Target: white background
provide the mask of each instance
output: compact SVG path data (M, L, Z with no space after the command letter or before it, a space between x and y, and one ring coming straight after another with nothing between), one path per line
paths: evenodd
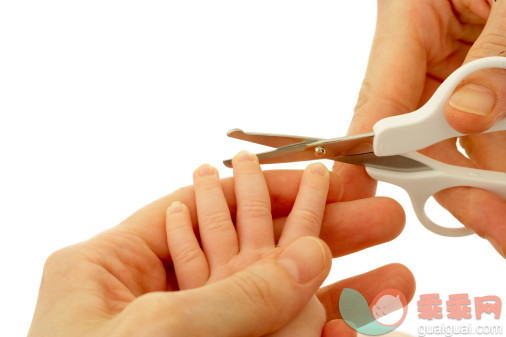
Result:
M228 129L240 127L246 130L334 138L346 133L365 70L374 30L376 6L374 1L73 1L4 1L0 6L0 226L1 297L0 304L1 336L26 336L33 312L44 260L56 249L81 241L116 224L140 207L182 186L190 184L192 171L201 163L208 162L217 167L223 177L232 175L220 162L243 148L258 152L264 148L224 137ZM412 270L417 280L417 293L400 330L415 332L422 321L418 319L416 301L421 294L439 292L444 302L450 294L465 292L471 296L498 295L504 300L504 262L485 241L475 236L455 239L440 237L425 230L413 216L405 191L381 184L379 192L400 201L407 213L406 229L397 240L335 261L328 282L338 280L393 262L403 263ZM283 167L298 168L305 165L291 164Z

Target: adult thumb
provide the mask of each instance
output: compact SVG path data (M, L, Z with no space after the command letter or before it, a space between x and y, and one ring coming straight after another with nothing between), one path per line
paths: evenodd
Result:
M132 325L151 326L149 336L261 336L277 330L287 324L300 312L315 293L328 274L331 263L331 252L323 241L314 237L305 237L296 240L288 246L223 280L195 289L177 292L148 294L140 298L136 308L130 310L134 315L125 313ZM142 318L133 312L139 312Z
M474 73L463 81L455 91L445 107L445 115L449 124L458 131L465 134L477 133L487 130L506 115L506 70L500 69L488 69ZM491 1L491 10L487 23L479 37L468 52L465 63L488 56L506 56L506 3L502 1Z

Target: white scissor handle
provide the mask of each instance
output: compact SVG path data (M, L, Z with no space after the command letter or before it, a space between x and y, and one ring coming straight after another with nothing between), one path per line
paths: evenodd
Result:
M474 187L483 189L493 193L506 200L506 173L461 167L445 164L416 152L411 152L403 155L420 162L430 167L432 170L412 172L401 172L372 167L366 167L367 173L374 179L394 184L406 190L410 197L415 212L420 222L429 230L440 235L454 237L468 235L474 233L469 229L464 227L460 228L451 228L442 226L435 223L428 217L425 211L425 205L428 199L436 193L447 188L462 186Z
M382 119L374 125L373 130L375 135L373 145L374 153L378 156L384 156L402 154L421 149L445 139L456 137L464 135L457 132L448 124L444 115L444 108L447 100L451 95L459 83L471 74L479 70L490 68L502 68L506 69L506 57L496 57L498 56L479 59L466 64L456 70L441 84L432 97L426 104L416 111L406 114ZM506 117L499 121L490 129L485 132L506 130Z

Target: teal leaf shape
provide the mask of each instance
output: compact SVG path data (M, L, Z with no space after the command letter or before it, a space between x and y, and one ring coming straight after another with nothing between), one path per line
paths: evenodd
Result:
M341 316L346 323L352 328L358 332L365 335L375 336L384 334L394 330L397 326L384 326L376 321L371 312L368 304L364 297L356 290L348 288L344 288L340 296L339 303L339 308Z

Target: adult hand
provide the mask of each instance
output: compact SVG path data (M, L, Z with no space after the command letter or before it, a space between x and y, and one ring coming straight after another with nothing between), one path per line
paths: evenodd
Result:
M424 104L446 77L463 64L482 57L506 55L506 3L502 0L435 0L414 1L393 0L379 0L377 26L368 67L349 132L352 134L371 131L374 123L383 118L413 111ZM462 133L476 133L487 129L506 114L506 70L491 69L478 72L467 78L457 89L446 105L445 114L449 124ZM493 194L479 189L462 187L442 191L434 197L461 222L492 243L498 252L503 256L506 248L506 201ZM454 140L448 140L427 149L422 152L443 162L458 165L506 172L506 132L461 137L461 144L466 151L470 159L459 153ZM353 181L356 186L345 198L351 200L374 195L376 183L370 179L362 168L336 163L335 170L346 180Z
M267 257L233 276L200 288L178 292L165 232L165 211L173 201L181 201L187 206L196 228L196 212L193 188L187 187L154 202L133 214L119 225L87 241L58 251L49 258L45 266L38 300L29 336L159 336L174 335L259 336L275 330L291 321L311 297L324 279L330 267L330 252L312 257L293 258L297 268L308 270L306 263L323 265L321 269L308 277L309 281L301 282L281 267L277 259L300 241L296 241L277 255ZM402 209L390 199L372 198L354 202L334 203L342 198L343 188L339 178L333 173L322 235L329 244L334 256L342 255L390 240L402 230L404 219ZM338 283L322 290L319 295L326 307L328 319L338 318L335 300L343 287L350 287L362 292L369 302L382 289L394 288L403 292L410 299L414 292L414 281L410 271L400 265L389 265L372 272ZM274 214L277 218L277 228L281 227L294 202L302 171L271 171L265 173ZM355 333L339 320L333 320L326 329L326 336ZM236 210L232 179L223 179L222 184L227 203L232 211ZM376 219L369 214L377 212L385 215ZM318 243L314 240L302 240L303 244ZM363 214L363 207L368 207L371 211Z

